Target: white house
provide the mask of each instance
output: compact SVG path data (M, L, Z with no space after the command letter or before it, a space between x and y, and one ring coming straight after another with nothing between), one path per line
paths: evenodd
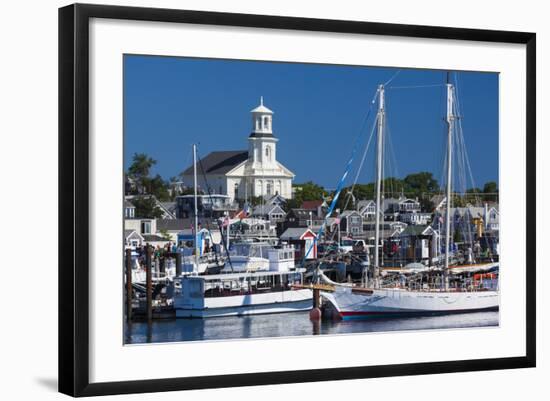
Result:
M128 230L124 230L125 246L126 248L130 248L134 249L142 246L144 239L142 235L138 232L135 230L130 229Z
M261 196L268 198L278 194L287 199L292 198L292 180L296 177L294 173L277 161L277 145L278 139L273 135L272 126L273 112L263 105L263 98L261 98L259 106L251 110L252 118L252 131L248 138L248 150L236 151L220 151L212 152L200 161L204 171L204 176L200 168L197 175L198 185L203 191L207 191L207 182L211 193L228 195L232 200ZM193 166L189 166L183 173L183 180L186 186L193 186Z
M156 224L157 220L148 218L136 218L132 219L124 219L124 230L130 230L135 231L139 234L143 236L144 235L155 234L157 231Z
M410 225L426 225L430 222L432 217L431 213L419 213L413 212L415 213L404 213L399 215L399 220Z
M357 203L357 209L365 221L375 220L376 210L376 204L374 200L362 200Z

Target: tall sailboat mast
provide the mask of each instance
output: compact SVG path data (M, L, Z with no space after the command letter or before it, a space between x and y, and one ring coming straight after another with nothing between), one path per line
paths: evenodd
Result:
M376 206L375 229L375 239L374 262L374 286L379 287L379 276L380 270L379 257L380 235L380 222L382 178L383 144L384 116L384 85L379 85L378 92L379 90L379 106L377 120L378 127L377 136L377 166L376 170L377 174L376 185Z
M193 144L193 162L194 184L194 231L195 265L198 272L198 258L199 254L198 237L199 239L198 232L198 207L197 202L198 204L197 187L197 157L196 144Z
M449 275L448 277L449 265L450 237L451 235L451 215L452 177L452 166L453 130L452 132L453 125L453 121L455 117L453 113L453 108L454 86L448 82L447 85L447 118L446 118L448 127L447 138L447 175L446 198L446 219L445 223L446 227L445 244L445 257L444 282L445 290L449 290Z

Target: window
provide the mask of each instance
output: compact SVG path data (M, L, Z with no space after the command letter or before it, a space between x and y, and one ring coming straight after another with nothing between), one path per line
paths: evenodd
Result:
M141 224L141 233L144 234L150 234L151 232L151 222L149 221L142 221Z
M240 184L236 183L234 185L234 198L237 199L239 195L239 185Z

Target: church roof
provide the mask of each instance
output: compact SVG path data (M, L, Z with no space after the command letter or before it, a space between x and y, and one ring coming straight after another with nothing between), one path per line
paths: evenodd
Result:
M244 161L248 159L248 151L239 150L237 151L216 151L209 153L206 157L201 160L202 167L206 174L225 174ZM189 175L193 174L193 166L191 165L182 173L185 175ZM199 175L201 172L201 166L197 161L197 170Z
M263 105L258 106L252 110L250 111L253 113L264 113L273 114L273 111L266 107L262 104Z
M251 109L251 113L264 113L273 114L273 111L268 108L264 106L263 101L263 95L260 99L260 105L255 108L252 111Z

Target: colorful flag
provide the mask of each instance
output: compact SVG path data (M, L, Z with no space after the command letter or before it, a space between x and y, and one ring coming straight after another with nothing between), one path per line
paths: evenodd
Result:
M222 222L222 227L227 227L229 224L229 217L227 216L226 215Z

